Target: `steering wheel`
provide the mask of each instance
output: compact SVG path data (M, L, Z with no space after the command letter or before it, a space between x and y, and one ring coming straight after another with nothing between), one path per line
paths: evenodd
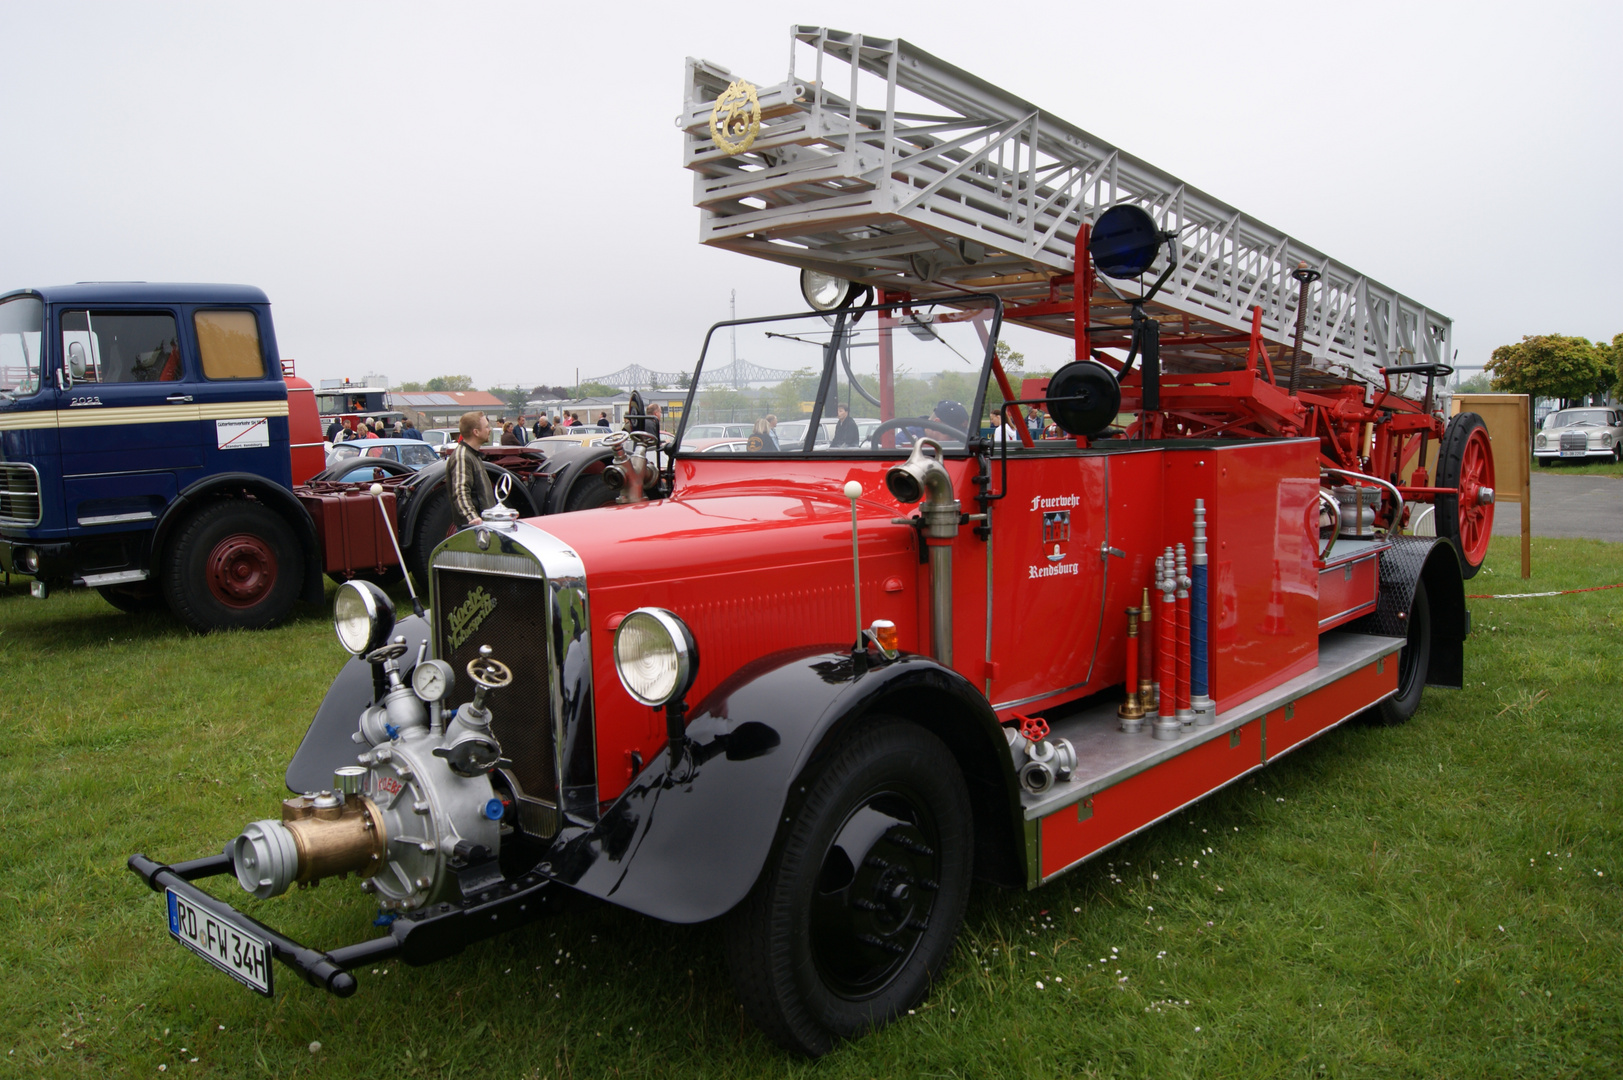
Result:
M899 417L883 422L871 433L866 442L869 449L881 449L879 439L883 434L906 427L921 427L948 435L950 440L955 440L961 443L967 443L967 433L941 421L922 417L914 418Z

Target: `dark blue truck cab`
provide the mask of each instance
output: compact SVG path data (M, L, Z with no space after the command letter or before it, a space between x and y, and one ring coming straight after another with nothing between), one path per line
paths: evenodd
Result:
M297 598L319 600L322 586L315 527L293 493L288 383L279 360L268 298L258 289L233 284L81 283L0 295L0 570L32 578L35 596L69 583L89 584L126 611L166 604L193 628L264 627L284 619Z

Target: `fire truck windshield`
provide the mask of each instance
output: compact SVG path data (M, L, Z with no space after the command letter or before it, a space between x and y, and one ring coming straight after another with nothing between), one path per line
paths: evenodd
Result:
M44 305L37 297L21 296L0 303L0 393L9 398L33 393L39 388L41 375L41 349Z
M710 332L683 414L683 452L841 453L906 449L921 435L937 439L948 449L960 448L985 427L989 356L998 337L1001 309L994 299L968 298L951 304L917 303L719 323ZM702 424L706 434L724 430L727 439L685 437Z

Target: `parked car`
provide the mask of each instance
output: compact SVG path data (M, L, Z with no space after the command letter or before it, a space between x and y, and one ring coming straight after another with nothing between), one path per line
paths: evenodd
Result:
M529 445L546 445L573 444L587 446L597 446L613 432L604 430L595 426L582 426L578 430L570 429L565 432L542 437L538 440L532 438Z
M353 482L379 479L387 475L399 475L406 471L415 471L440 459L434 449L423 441L411 439L376 439L345 442L334 445L328 456L328 468L315 479Z
M703 438L699 439L685 439L680 449L685 453L742 453L747 451L748 440L744 438Z
M457 428L442 428L426 429L421 432L423 436L423 442L431 447L441 456L448 455L458 440L459 432Z
M690 441L706 439L727 438L746 438L753 430L753 422L735 422L733 423L708 423L695 425L687 429L683 435L684 449Z
M1534 440L1534 455L1539 465L1545 466L1559 460L1623 460L1623 411L1605 407L1578 407L1565 409L1549 414Z
M798 448L804 441L809 421L804 419L779 423L775 434L781 448ZM832 417L826 417L821 422L814 449L829 449L838 420ZM856 418L861 445L865 442L882 421L872 418Z

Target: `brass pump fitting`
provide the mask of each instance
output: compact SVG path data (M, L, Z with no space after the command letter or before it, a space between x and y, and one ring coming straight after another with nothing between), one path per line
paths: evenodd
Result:
M353 872L368 878L383 866L387 840L383 819L372 801L362 795L345 800L330 792L284 799L281 822L267 820L251 823L233 843L231 851L237 878L244 889L261 898L279 895L295 884L306 886L326 878Z

